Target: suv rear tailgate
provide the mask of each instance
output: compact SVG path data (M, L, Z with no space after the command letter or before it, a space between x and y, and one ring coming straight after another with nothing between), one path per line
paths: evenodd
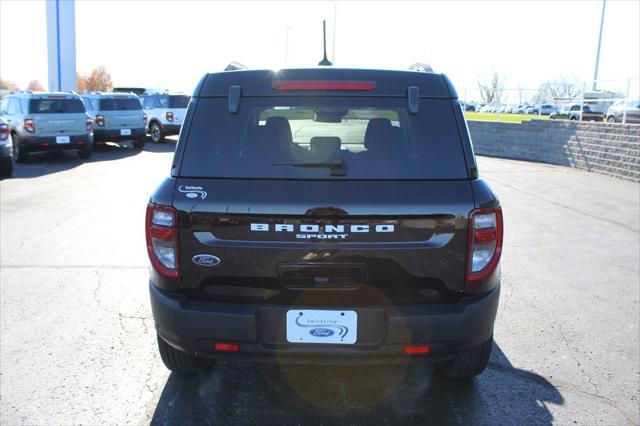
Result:
M204 296L227 299L275 301L296 304L304 293L304 304L328 303L327 298L333 304L412 303L430 296L446 297L461 292L465 281L468 216L474 205L471 184L465 180L437 181L352 181L338 182L261 180L193 179L177 179L174 204L178 211L180 231L180 257L182 268L182 286ZM213 267L194 264L193 257L201 254L215 255L221 262Z

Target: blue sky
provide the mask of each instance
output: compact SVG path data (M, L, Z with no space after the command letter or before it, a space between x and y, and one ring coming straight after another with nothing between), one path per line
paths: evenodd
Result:
M114 83L121 85L143 85L190 92L204 72L220 70L233 59L255 68L280 68L285 66L286 31L289 26L288 66L314 66L321 58L321 20L327 19L329 38L329 56L332 56L334 14L337 10L335 64L341 66L403 68L417 61L430 62L436 71L448 74L462 95L466 90L469 95L477 88L477 79L496 71L505 76L507 88L536 88L544 81L565 77L584 80L592 78L602 1L592 1L404 2L296 2L116 1L76 1L77 71L86 72L102 64L112 73ZM45 2L2 0L0 4L0 78L11 80L24 87L31 78L47 84ZM640 2L636 0L622 1L608 0L607 4L600 73L601 79L618 80L609 84L620 90L626 89L626 79L640 76Z

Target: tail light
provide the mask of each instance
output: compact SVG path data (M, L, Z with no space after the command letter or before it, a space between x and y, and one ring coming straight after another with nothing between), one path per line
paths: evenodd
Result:
M376 83L371 81L274 81L272 84L273 89L280 91L302 91L306 90L327 91L368 91L376 89Z
M165 206L160 206L153 204L148 204L146 214L146 241L148 253L153 267L162 275L171 279L179 279L177 213L175 209Z
M23 126L25 131L29 132L30 133L35 133L36 126L35 121L36 120L30 119L24 119Z
M495 269L499 261L502 249L503 235L503 228L502 209L498 208L476 210L471 212L469 223L469 235L467 265L467 282L470 283L486 279Z
M91 118L87 118L86 121L86 129L89 133L90 132L93 130L93 120Z
M105 119L103 115L96 115L95 121L97 125L97 126L102 127L106 126L105 125Z
M214 346L215 350L219 351L230 352L238 352L239 350L239 346L238 344L220 343L215 343Z
M166 112L166 120L170 122L173 122L174 120L173 112Z
M426 345L408 345L410 346L405 346L404 351L405 354L410 355L417 355L428 354L430 351L430 347Z
M143 123L146 127L148 119L146 112L143 116Z
M0 124L0 141L5 141L8 139L9 133L9 128L7 124Z

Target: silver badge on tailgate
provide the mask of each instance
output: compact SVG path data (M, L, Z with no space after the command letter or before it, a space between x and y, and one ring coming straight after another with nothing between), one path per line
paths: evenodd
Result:
M199 254L192 257L192 262L200 266L209 267L213 267L219 265L221 261L217 256L206 254Z
M195 198L200 197L204 200L207 196L207 192L203 190L202 186L181 185L178 187L178 191L185 194L186 197L191 198Z

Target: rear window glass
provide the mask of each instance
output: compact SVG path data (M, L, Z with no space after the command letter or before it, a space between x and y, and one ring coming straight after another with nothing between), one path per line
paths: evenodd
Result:
M187 108L188 104L190 100L190 97L186 96L172 95L168 97L168 107L171 108Z
M190 100L190 96L180 95L149 95L143 97L142 102L145 109L158 109L181 108L187 108Z
M266 98L242 98L240 111L236 114L229 114L227 98L199 98L189 129L180 172L181 176L235 178L340 179L465 179L467 175L461 143L450 100L423 99L418 115L410 115L406 108L407 101L403 98L327 97Z
M99 110L104 111L136 110L141 110L142 108L139 100L135 98L105 98L100 100L100 105Z
M49 99L46 98L42 99L33 99L30 101L29 112L32 113L45 114L49 113L53 114L64 113L85 113L85 108L83 102L79 99L74 98L72 99Z

